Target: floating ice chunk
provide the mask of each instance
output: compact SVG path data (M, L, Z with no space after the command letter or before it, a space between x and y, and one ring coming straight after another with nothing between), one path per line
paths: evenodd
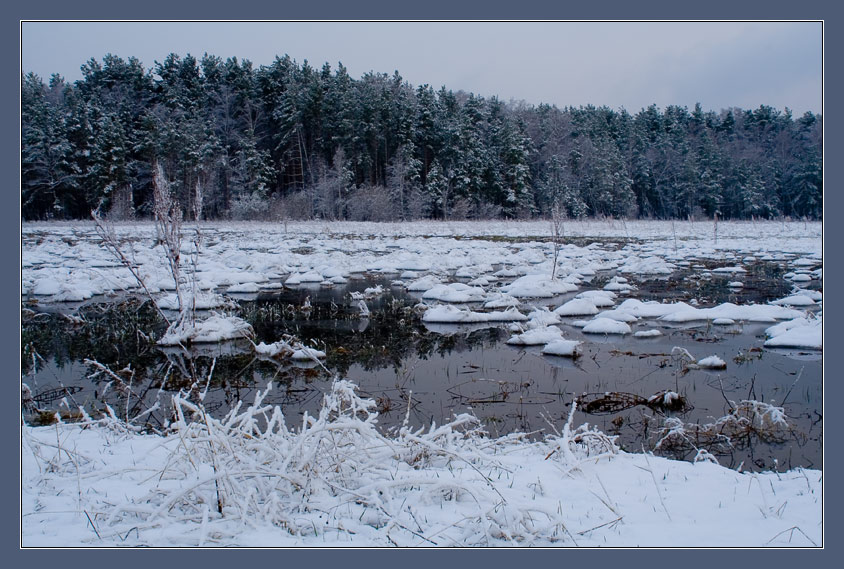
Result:
M735 321L733 319L729 318L725 318L721 317L723 318L716 318L712 320L712 324L717 325L721 325L725 326L730 325L734 325Z
M812 280L811 276L812 275L800 273L802 274L796 274L792 276L790 280L793 282L808 282Z
M731 281L726 285L730 288L743 288L744 286L743 282L737 281Z
M536 345L547 344L554 341L562 339L562 330L553 326L545 326L543 327L534 328L520 334L515 335L508 339L506 343L512 345Z
M584 333L599 334L627 334L631 332L631 328L627 323L607 318L596 318L584 326L582 330Z
M726 369L726 363L721 358L716 355L713 355L708 357L701 359L696 362L698 366L702 368L717 369Z
M566 357L572 357L578 355L578 346L582 343L578 341L561 339L550 342L542 348L541 352L546 355L550 355Z
M599 311L596 305L590 300L583 298L579 299L575 298L563 304L553 312L559 316L573 316L594 315L598 313ZM613 304L611 300L609 304Z

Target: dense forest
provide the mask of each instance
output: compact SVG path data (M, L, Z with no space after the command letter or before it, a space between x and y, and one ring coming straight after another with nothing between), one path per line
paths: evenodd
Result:
M186 217L193 219L287 219L310 218L366 220L445 219L548 216L552 210L574 217L683 218L822 217L822 117L808 112L799 118L765 105L754 110L724 109L717 112L679 106L649 107L636 113L591 106L572 108L509 102L426 85L413 87L399 75L370 72L354 80L343 66L315 68L285 56L255 70L249 61L205 55L202 59L172 54L148 70L135 58L106 57L82 65L83 78L71 84L55 74L46 82L32 73L21 75L21 212L24 219L86 218L97 208L115 219L151 216L154 168L162 165Z

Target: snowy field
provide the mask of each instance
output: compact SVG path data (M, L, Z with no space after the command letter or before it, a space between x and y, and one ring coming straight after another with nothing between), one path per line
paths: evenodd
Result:
M675 546L822 547L823 471L804 469L765 473L742 472L721 467L703 450L693 463L619 451L611 437L582 425L555 424L543 441L530 441L515 433L496 440L478 432L471 416L461 415L448 424L388 433L378 430L373 401L358 398L352 384L338 379L318 415L289 425L278 409L255 398L221 418L209 417L196 399L174 398L174 419L164 436L143 434L116 417L42 427L22 426L22 546L480 546ZM158 338L159 343L217 341L250 333L227 303L227 295L246 295L288 287L334 287L366 274L385 276L421 297L418 317L433 324L469 323L512 327L511 344L543 346L543 353L575 357L579 344L561 334L560 319L576 317L585 334L653 336L652 324L704 321L722 325L739 322L766 323L765 346L822 351L822 240L821 223L568 221L556 257L548 222L481 222L210 224L186 225L181 257L197 307L218 310L191 328ZM103 246L93 224L29 223L23 225L21 290L24 306L72 308L86 301L109 301L140 290L135 277ZM767 303L742 305L660 302L631 298L639 281L690 267L739 289L749 266L762 261L780 265L791 293ZM121 248L162 310L176 307L175 285L151 223L116 225ZM257 353L320 358L317 352L279 340L278 344L254 346ZM367 300L383 292L374 288L351 300L365 318ZM759 416L777 423L778 408L766 405ZM709 357L691 364L716 368L725 362ZM600 287L590 286L597 274L616 275ZM524 301L538 299L554 304L528 308Z

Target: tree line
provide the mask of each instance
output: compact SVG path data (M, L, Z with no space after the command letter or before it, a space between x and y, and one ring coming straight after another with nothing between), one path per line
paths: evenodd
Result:
M256 69L249 61L205 55L200 59L172 54L148 70L136 59L109 55L82 65L83 78L70 84L57 74L46 81L31 72L21 75L21 212L24 220L88 218L94 208L116 219L151 216L155 173L161 167L185 216L192 219L270 219L309 218L365 220L527 218L561 212L570 217L595 216L654 218L720 217L740 219L790 217L822 218L822 116L808 112L798 118L764 104L754 110L724 109L717 112L681 106L649 107L636 113L593 106L559 108L545 103L536 106L424 85L413 87L399 75L370 72L355 80L342 65L316 68L284 56Z

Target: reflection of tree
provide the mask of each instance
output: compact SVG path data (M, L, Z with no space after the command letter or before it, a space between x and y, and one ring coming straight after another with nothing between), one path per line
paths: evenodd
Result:
M304 291L293 291L275 298L243 303L241 313L257 331L259 341L273 342L287 334L293 334L306 344L318 346L327 352L326 366L331 374L321 368L257 357L248 343L199 345L190 349L157 347L154 342L155 333L161 333L166 326L152 305L136 301L79 308L78 320L58 314L25 314L22 330L22 367L28 371L32 366L33 351L60 368L74 362L94 360L114 372L131 374L132 391L139 398L130 403L129 416L141 414L159 404L160 409L144 415L144 422L157 429L166 423L170 394L180 391L198 396L207 390L206 405L223 413L239 400L249 396L256 387L272 381L284 389L283 401L290 402L310 395L309 383L328 381L334 373L344 376L354 364L368 371L389 368L399 370L411 358L426 359L435 354L441 357L482 345L488 347L499 341L505 332L496 328L468 331L456 329L453 334L439 334L428 331L413 312L411 299L384 297L370 301L371 310L367 326L362 326L359 312L347 304L333 302L341 297L333 294L327 302L313 302L309 311L302 311L291 296ZM109 385L108 373L90 377L96 370L88 364L84 373L71 380L73 384L93 393L85 397L94 408L103 403L125 410L125 399ZM38 386L48 390L59 379L46 374L38 379Z

